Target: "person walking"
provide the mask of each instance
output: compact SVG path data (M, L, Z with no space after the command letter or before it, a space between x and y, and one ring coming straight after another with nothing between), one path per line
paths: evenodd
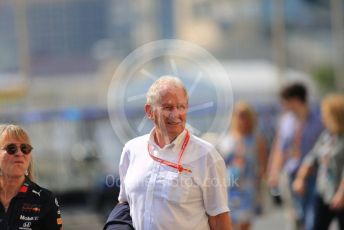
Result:
M293 184L293 189L298 193L302 195L306 195L306 190L309 190L305 182L311 171L314 170L314 166L318 165L317 174L317 184L316 189L317 193L315 207L315 219L314 230L325 230L329 228L331 222L335 217L338 221L340 229L344 229L344 94L335 94L326 97L322 103L322 118L326 129L322 134L312 150L307 156L304 161Z
M275 138L276 142L273 148L273 154L270 155L270 163L268 176L269 186L275 188L279 185L280 175L281 177L283 168L287 175L288 181L287 187L291 197L291 204L293 212L292 216L295 223L295 229L301 229L312 230L314 221L314 201L315 195L314 191L315 185L315 174L309 176L307 180L307 187L310 188L305 196L301 196L292 190L292 184L294 181L298 170L303 160L313 147L318 138L323 130L323 125L320 117L320 113L316 109L312 109L308 102L307 89L302 83L292 83L282 88L280 95L285 112L280 124L278 132Z
M249 103L242 101L235 103L230 132L220 143L218 147L225 160L227 171L227 175L231 183L228 188L229 206L233 223L233 228L239 230L246 230L251 229L252 222L258 208L261 208L262 203L261 198L262 181L265 176L266 171L267 151L266 141L262 134L258 133L256 129L257 123L257 118L256 113L253 108Z
M226 175L225 163L220 155L211 144L195 136L185 128L188 108L188 92L179 78L170 76L162 76L152 84L147 93L147 101L144 107L147 118L153 122L154 126L150 133L133 139L126 143L123 149L119 166L120 179L121 183L120 187L119 202L128 202L133 223L135 229L200 229L231 229L231 221L227 204Z

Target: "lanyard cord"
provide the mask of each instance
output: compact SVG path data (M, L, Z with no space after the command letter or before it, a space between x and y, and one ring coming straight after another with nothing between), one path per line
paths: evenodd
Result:
M164 164L174 168L181 172L185 171L190 173L193 172L189 169L183 167L182 164L182 157L189 141L190 137L189 131L187 129L186 132L187 132L184 140L178 157L178 162L177 164L173 162L168 161L155 156L152 154L153 146L148 143L148 152L151 158L156 161L162 164Z

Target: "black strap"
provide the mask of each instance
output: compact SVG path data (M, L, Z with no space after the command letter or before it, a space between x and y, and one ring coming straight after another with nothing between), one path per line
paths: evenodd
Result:
M131 222L129 221L127 221L115 219L116 220L112 220L106 223L103 229L104 230L112 230L110 229L106 229L110 226L119 224L122 225L127 225L128 227L128 229L134 229Z

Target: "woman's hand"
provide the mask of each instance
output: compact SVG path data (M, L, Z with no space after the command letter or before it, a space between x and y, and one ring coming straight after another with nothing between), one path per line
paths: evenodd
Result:
M338 190L334 196L331 202L331 205L330 205L332 209L337 209L335 210L342 209L344 208L344 192L340 190Z
M305 183L304 179L300 178L296 178L293 183L292 186L294 191L299 194L303 195L305 191Z
M272 174L268 175L268 186L271 188L277 187L279 184L279 176L275 174L278 174L276 173L270 173Z

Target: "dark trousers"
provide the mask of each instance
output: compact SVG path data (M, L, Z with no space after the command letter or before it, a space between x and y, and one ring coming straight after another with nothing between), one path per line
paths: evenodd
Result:
M315 219L314 230L326 230L328 229L332 221L335 217L338 221L340 230L344 230L344 209L339 210L335 210L331 209L329 205L324 203L323 199L318 195L316 198L315 209Z

